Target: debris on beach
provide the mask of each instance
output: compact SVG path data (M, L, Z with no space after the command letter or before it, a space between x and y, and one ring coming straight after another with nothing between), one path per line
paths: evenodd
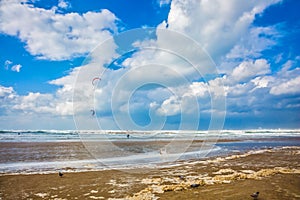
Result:
M261 178L271 176L280 173L285 174L289 174L300 173L300 169L293 169L281 167L277 167L273 168L262 169L257 171L249 170L241 170L237 171L229 168L224 168L212 173L215 176L208 176L206 173L206 176L201 175L195 176L188 176L183 180L179 181L179 176L171 177L147 178L143 179L141 182L149 186L136 193L132 196L128 196L124 199L133 200L140 199L153 200L157 199L155 194L161 194L166 192L187 190L193 188L197 188L201 186L207 185L218 184L226 184L230 183L235 180L240 180L249 179L260 180Z
M34 195L42 198L44 198L49 195L46 193L37 193Z

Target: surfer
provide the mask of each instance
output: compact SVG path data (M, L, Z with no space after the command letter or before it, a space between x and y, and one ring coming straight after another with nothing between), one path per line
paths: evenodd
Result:
M160 149L160 155L168 154L167 153L167 152L166 148L162 148L164 149Z

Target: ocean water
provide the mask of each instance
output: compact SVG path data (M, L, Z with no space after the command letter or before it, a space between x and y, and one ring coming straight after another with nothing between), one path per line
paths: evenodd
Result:
M200 139L249 139L283 137L300 137L300 129L289 130L273 129L275 130L269 129L271 130L232 130L210 131L181 131L177 130L173 131L135 131L97 130L83 130L79 131L69 130L0 130L0 142L70 142L86 140L103 139L118 140L127 139L127 134L129 134L131 140L158 140L183 139L187 138Z
M172 165L190 160L203 160L215 156L224 156L253 150L289 146L300 146L300 130L277 130L233 130L211 131L115 131L84 130L78 131L69 130L67 131L51 130L4 130L0 131L0 174L53 173L59 171L83 171L150 167L160 167Z

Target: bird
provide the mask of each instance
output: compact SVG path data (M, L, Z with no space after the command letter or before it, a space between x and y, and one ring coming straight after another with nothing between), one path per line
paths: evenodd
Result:
M201 185L199 184L191 184L191 187L194 188L199 187Z
M58 175L61 177L64 175L63 173L59 171Z
M256 192L252 194L249 196L253 197L254 200L257 200L258 198L259 192Z

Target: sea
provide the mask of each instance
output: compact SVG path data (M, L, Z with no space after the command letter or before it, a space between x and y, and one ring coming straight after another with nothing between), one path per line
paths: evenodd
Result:
M184 130L143 131L125 130L0 130L0 175L15 174L42 174L62 172L75 172L120 169L120 170L146 167L151 168L166 167L184 164L188 162L202 161L209 158L259 151L265 149L279 148L293 146L300 146L300 130L264 129L256 130L228 130L198 131Z

